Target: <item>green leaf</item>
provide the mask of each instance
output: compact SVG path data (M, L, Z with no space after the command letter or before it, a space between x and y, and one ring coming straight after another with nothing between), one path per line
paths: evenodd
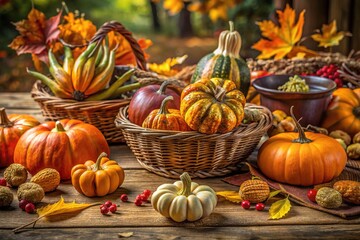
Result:
M242 200L238 192L234 191L220 191L215 193L219 196L225 197L224 198L227 200L231 202L238 203L240 203Z
M278 194L282 192L282 190L278 190L270 192L269 197L266 199L268 200L272 198Z
M284 198L286 199L279 200L273 203L270 208L269 211L270 216L269 219L279 219L283 217L289 212L291 208L291 204L288 198Z

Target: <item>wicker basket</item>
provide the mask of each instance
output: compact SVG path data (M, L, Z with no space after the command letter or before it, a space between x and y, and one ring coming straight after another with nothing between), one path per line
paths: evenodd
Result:
M124 136L127 144L130 147L139 163L146 169L159 175L170 178L177 178L185 171L189 173L191 177L196 177L203 178L221 176L228 174L236 170L241 162L246 160L258 144L261 138L272 124L272 116L270 111L264 107L250 104L246 104L246 108L253 109L260 109L262 114L260 121L248 124L243 124L233 131L225 134L216 134L208 135L199 133L194 131L184 132L147 129L141 127L130 122L127 117L127 112L128 106L121 108L115 120L116 126L120 129Z
M111 143L126 142L121 132L117 130L114 121L117 114L120 108L129 104L131 95L129 94L120 99L97 101L78 101L70 99L64 99L54 96L49 89L38 80L33 86L31 93L34 100L40 105L43 117L47 121L54 121L65 118L78 119L95 126L102 132L108 142ZM171 85L176 89L182 89L186 84L184 78L189 78L189 74L185 71L189 70L193 71L193 67L185 69L183 73L179 73L179 75L175 76L171 79L146 71L146 63L144 54L137 42L132 36L131 32L127 31L123 25L115 21L111 21L104 24L93 37L91 41L100 41L111 31L115 31L123 35L129 42L137 61L137 68L134 74L136 78L134 79L144 85L158 83L167 80L171 81ZM115 71L119 70L121 68L116 68ZM117 75L119 72L113 73Z

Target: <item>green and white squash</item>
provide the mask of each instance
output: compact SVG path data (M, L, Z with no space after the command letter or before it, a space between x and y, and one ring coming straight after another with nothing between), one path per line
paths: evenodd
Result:
M250 85L250 72L249 68L244 60L240 56L241 43L242 43L240 34L234 30L233 22L230 22L230 31L228 30L221 32L219 39L218 48L213 52L205 56L199 61L197 65L194 73L191 80L191 83L195 82L203 78L221 78L230 80L234 82L239 90L246 96Z

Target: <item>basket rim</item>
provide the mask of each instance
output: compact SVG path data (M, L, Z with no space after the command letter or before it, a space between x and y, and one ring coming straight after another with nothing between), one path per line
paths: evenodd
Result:
M130 102L131 98L121 99L104 100L96 101L77 101L73 99L63 99L49 94L45 89L43 84L38 79L34 84L31 93L32 98L36 101L42 103L46 105L53 105L51 106L69 110L76 109L89 110L89 111L100 108L105 110L108 108L114 108L122 106Z
M247 124L242 124L238 127L231 131L227 133L205 134L195 131L178 131L160 130L154 129L144 128L133 123L128 119L127 115L128 105L120 108L118 113L115 119L115 123L116 127L122 130L143 135L149 137L154 137L165 140L174 139L182 141L196 140L197 141L208 141L210 140L215 141L223 139L233 139L246 137L257 133L258 132L264 132L268 130L272 125L272 119L273 119L271 111L266 107L250 103L246 103L245 108L250 109L257 109L261 110L261 118L259 122L254 122Z

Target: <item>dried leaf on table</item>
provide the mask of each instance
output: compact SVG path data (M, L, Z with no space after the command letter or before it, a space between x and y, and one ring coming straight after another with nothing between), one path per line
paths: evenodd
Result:
M240 203L242 200L238 192L234 191L218 191L220 192L216 192L216 195L223 197L227 200L234 203Z
M280 200L277 201L272 204L269 210L269 215L270 215L269 219L279 219L283 217L289 212L291 208L291 204L289 199L287 198Z
M337 32L336 20L332 20L334 21L327 25L325 24L322 25L322 34L318 29L317 31L318 33L311 35L312 39L320 43L318 46L323 47L325 48L339 45L339 42L346 36L351 36L351 34L341 31Z
M277 195L283 191L281 190L278 190L270 192L269 196L268 196L267 200L269 200Z
M133 232L121 232L123 233L118 233L118 237L121 238L128 238L132 236L133 236Z
M264 38L260 40L251 47L261 52L261 54L256 58L263 59L267 59L273 57L276 59L281 59L286 57L290 58L295 57L300 58L312 56L316 56L317 53L299 45L302 36L304 21L304 17L305 11L303 10L300 14L297 23L295 20L296 16L295 11L288 4L284 11L277 10L278 19L280 26L275 25L275 23L269 20L265 20L257 23L259 26L261 31Z
M39 220L43 218L50 218L57 215L68 213L72 213L76 212L81 211L87 208L95 205L99 205L99 203L94 203L90 204L86 203L79 204L81 203L75 203L75 201L69 203L65 203L64 199L62 196L59 201L55 203L51 204L48 205L38 209L37 212L39 217L35 220L32 222L19 227L13 230L13 232L16 232L23 228L32 224L35 224Z

